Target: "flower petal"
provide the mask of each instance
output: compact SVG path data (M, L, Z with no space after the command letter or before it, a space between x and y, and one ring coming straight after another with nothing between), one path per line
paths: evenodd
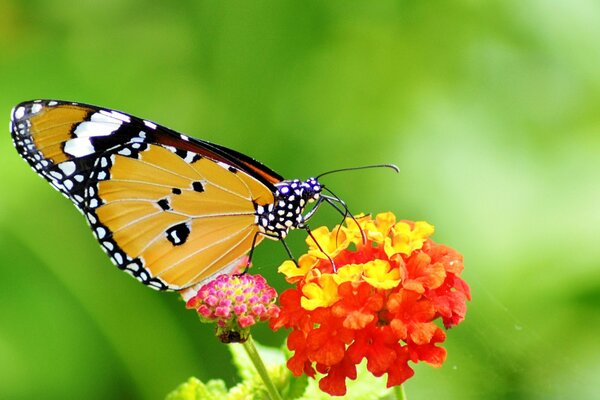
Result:
M393 268L390 263L384 260L374 260L364 264L363 279L374 287L381 289L390 289L399 285L401 280L400 271L398 268Z
M318 283L311 282L303 286L302 290L303 296L301 299L302 308L309 310L314 310L319 307L328 307L335 303L339 298L337 291L337 284L332 274L324 274L319 278Z

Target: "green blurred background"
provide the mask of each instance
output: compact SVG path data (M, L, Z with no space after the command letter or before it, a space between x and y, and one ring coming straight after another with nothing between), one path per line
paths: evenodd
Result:
M7 127L10 109L18 102L36 98L68 99L111 107L162 123L179 131L237 149L260 160L287 177L305 178L334 168L384 162L397 163L402 173L374 170L329 176L324 181L358 212L394 211L401 218L430 221L437 227L435 239L459 249L466 257L465 277L474 291L466 321L447 335L448 360L440 370L422 364L405 387L410 399L599 399L600 351L600 4L594 0L553 1L329 1L195 1L147 2L139 0L39 1L2 0L0 10L0 109ZM0 398L158 399L188 377L236 379L226 351L174 294L159 294L142 286L110 264L74 207L40 178L16 155L7 130L0 140ZM280 244L268 242L257 249L254 272L263 273L280 290L286 286L274 270L286 256ZM258 328L257 340L279 346L286 336ZM337 223L338 215L323 209L312 226ZM297 255L303 251L303 233L291 234L290 244Z

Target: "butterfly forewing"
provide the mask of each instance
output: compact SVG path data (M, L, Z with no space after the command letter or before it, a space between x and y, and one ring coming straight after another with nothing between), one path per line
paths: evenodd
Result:
M178 290L192 285L231 265L250 249L258 230L255 219L256 207L274 202L272 184L282 179L278 175L254 160L226 148L183 136L151 122L118 112L85 105L52 101L20 103L13 111L11 129L16 148L32 168L73 201L86 216L99 242L115 264L146 284L159 289Z

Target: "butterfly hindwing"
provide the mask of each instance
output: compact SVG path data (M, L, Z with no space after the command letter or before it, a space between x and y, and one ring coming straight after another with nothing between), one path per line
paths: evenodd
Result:
M97 220L93 227L98 240L115 263L143 281L146 275L136 275L140 262L144 267L144 272L153 277L154 282L143 282L159 287L161 283L168 282L168 287L179 289L189 286L220 270L250 250L256 231L254 197L252 190L252 179L244 175L239 175L204 157L189 157L187 161L171 149L159 145L139 143L129 143L100 157L92 175L87 200L90 222Z
M146 284L158 289L178 290L190 286L227 267L249 250L258 231L255 219L255 208L273 202L272 183L282 179L277 174L246 156L223 147L186 137L154 123L118 112L85 105L53 101L20 103L13 111L11 129L16 148L33 169L74 202L87 218L97 239L115 264Z

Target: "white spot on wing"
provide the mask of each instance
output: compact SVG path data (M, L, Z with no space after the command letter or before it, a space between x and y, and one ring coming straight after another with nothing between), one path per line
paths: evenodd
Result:
M32 113L37 113L42 110L42 106L43 105L35 103L37 104L32 105L31 110Z
M60 168L66 176L68 176L72 175L75 171L76 167L75 163L72 161L67 161L62 163L58 164L58 168Z
M139 265L136 263L132 263L128 264L127 268L135 272L137 272L139 269Z
M193 161L195 154L192 152L190 152L188 151L185 158L184 159L187 163L191 163Z
M50 171L49 174L53 177L57 179L62 179L63 177L63 176L60 172L56 171Z
M152 122L145 120L144 121L143 120L144 124L145 125L150 128L152 129L156 129L157 127L157 125Z
M64 148L64 152L75 157L81 157L92 154L96 151L95 150L89 138L81 137L71 139L65 142Z
M122 121L126 122L130 122L130 117L124 114L117 111L112 110L111 113L114 117Z
M132 154L131 150L127 148L124 148L117 153L124 156L130 156Z
M120 120L116 120L113 116L101 113L102 112L98 112L93 114L90 118L90 121L100 123L105 123L116 124L120 125L121 121Z
M107 136L111 134L119 128L122 122L113 120L111 123L88 122L88 121L80 123L74 131L73 133L80 138L90 137Z
M100 239L104 238L106 234L106 230L102 227L97 227L96 230L96 234L98 238L99 239Z
M24 115L25 111L25 107L21 106L22 107L18 107L14 112L14 118L17 119L21 119Z

